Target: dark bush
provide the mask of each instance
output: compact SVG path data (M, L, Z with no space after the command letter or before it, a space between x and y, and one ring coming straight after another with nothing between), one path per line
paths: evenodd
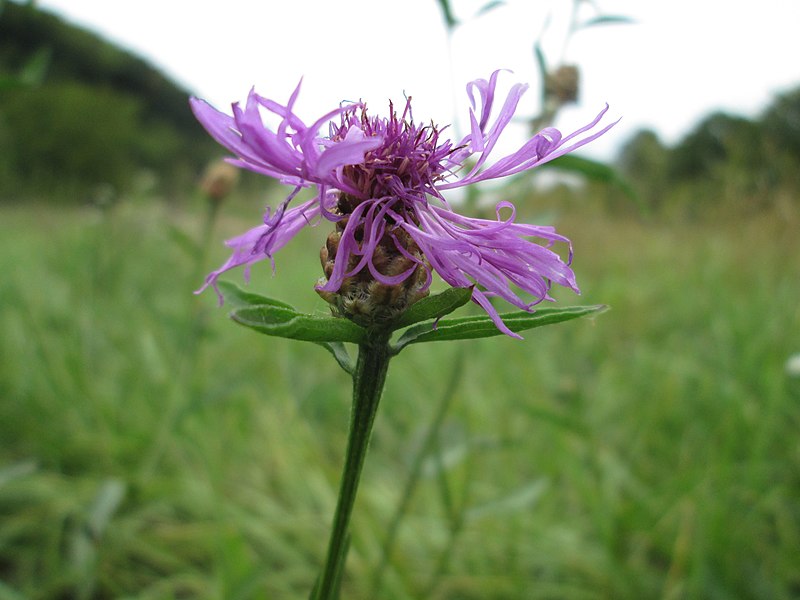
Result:
M98 186L124 193L143 170L153 175L161 190L173 197L190 188L208 160L220 150L195 120L188 106L189 92L177 86L146 62L118 48L89 32L67 24L57 17L31 6L6 3L0 17L0 73L11 78L24 71L32 56L44 54L48 59L43 84L10 86L0 90L0 201L31 194L81 198Z

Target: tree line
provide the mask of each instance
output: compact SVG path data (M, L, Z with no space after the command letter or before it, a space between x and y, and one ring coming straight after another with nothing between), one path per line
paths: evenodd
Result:
M86 31L32 5L0 1L0 200L46 194L48 198L84 198L100 185L122 194L145 178L166 193L177 193L191 184L208 159L220 152L188 110L188 93L143 60Z
M172 198L192 188L204 166L221 151L192 116L187 104L189 94L143 60L29 3L21 4L0 0L0 201L35 196L57 200L88 199L100 189L105 193L124 194L144 182ZM708 116L673 146L665 145L652 130L640 130L622 148L614 162L615 173L603 172L604 183L592 183L585 192L601 198L612 210L632 207L630 196L635 194L640 206L651 212L676 210L691 213L711 207L762 208L784 197L797 198L800 186L800 87L781 95L755 120L719 112ZM609 180L624 181L629 194L620 194Z
M751 119L718 111L706 117L673 146L666 146L652 130L638 131L623 147L616 158L616 168L631 185L648 208L655 211L677 210L690 214L710 208L756 210L770 206L780 199L797 198L800 189L800 86L779 95L757 118Z

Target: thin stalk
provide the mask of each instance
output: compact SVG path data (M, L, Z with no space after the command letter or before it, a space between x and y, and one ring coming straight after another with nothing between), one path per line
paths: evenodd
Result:
M451 488L448 482L444 465L440 461L439 466L439 475L442 498L442 502L445 507L449 523L449 538L446 546L440 554L435 568L427 586L422 593L420 597L428 598L433 597L435 591L439 585L443 576L448 570L455 550L456 544L463 530L466 520L466 512L473 479L467 476L461 488L460 501L457 507L454 502ZM442 461L441 449L437 443L437 460ZM466 471L469 473L472 459L468 454Z
M372 597L378 597L385 572L391 560L392 554L401 523L406 515L421 476L425 459L436 445L443 423L448 412L463 370L465 350L465 345L459 345L450 378L442 396L433 419L415 456L399 502L390 522L387 533L381 548L381 559L374 573L372 581Z
M315 600L334 600L338 598L340 581L348 550L348 530L360 478L367 451L375 417L384 385L391 354L387 336L380 334L373 334L373 339L359 346L359 353L353 377L353 399L350 428L345 461L326 559L315 595Z
M206 197L206 209L199 242L199 251L196 260L195 276L192 281L201 281L206 268L206 261L208 256L213 234L218 218L221 202L210 197Z
M185 324L186 329L183 336L183 351L179 358L175 368L176 376L166 393L164 418L160 421L160 426L148 453L141 466L141 473L144 478L150 478L156 470L163 456L180 415L188 400L186 390L191 390L196 381L197 366L201 340L205 332L206 322L201 303L194 297L190 297L191 306L190 310L191 318ZM218 218L220 203L208 198L191 281L192 286L198 285L202 280L212 234Z

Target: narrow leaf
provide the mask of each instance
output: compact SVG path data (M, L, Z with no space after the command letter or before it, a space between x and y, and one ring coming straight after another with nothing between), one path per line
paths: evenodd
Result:
M483 6L477 11L476 16L481 16L497 8L506 4L504 0L494 0L489 2Z
M345 346L340 342L318 342L318 344L330 352L341 368L350 375L352 375L354 371L354 366L351 358Z
M92 504L89 508L87 516L87 526L94 537L99 538L105 531L109 522L119 507L124 498L126 491L126 486L124 482L118 479L110 478L103 482Z
M244 290L231 282L222 281L218 283L218 287L223 296L225 301L235 308L251 306L270 306L288 309L294 311L293 307L287 303Z
M599 16L591 19L579 25L579 28L585 28L598 25L615 24L631 24L635 23L635 20L629 17L618 15L608 15L604 16Z
M549 167L581 175L589 179L607 183L615 183L619 181L620 177L614 168L605 163L582 157L570 154L559 157L548 163Z
M396 330L425 320L441 318L467 303L472 295L472 287L466 288L452 287L439 294L429 296L417 302L404 312L391 329Z
M503 335L488 315L478 315L444 320L440 320L435 328L433 323L424 323L413 327L404 332L395 346L395 352L398 352L408 344L424 342L472 339ZM501 314L500 316L508 328L515 333L542 326L554 324L601 312L608 307L602 305L590 306L542 308L532 313L523 311Z
M466 511L465 516L467 520L475 520L490 515L506 514L530 508L538 502L548 487L548 480L543 478L534 481L510 494L506 496L478 506L473 507Z
M578 174L590 180L616 186L625 193L627 197L636 204L644 214L649 210L632 186L617 170L608 164L572 154L562 156L546 164L542 168L552 168L567 172Z
M540 76L542 81L544 82L547 76L547 65L545 57L539 41L534 44L534 53L539 71Z
M230 315L233 320L240 324L265 334L273 336L312 342L348 342L359 343L364 340L365 330L357 325L350 321L329 316L319 316L299 313L293 309L280 306L259 305L235 309Z
M452 31L458 24L457 20L454 16L450 4L448 0L438 0L438 3L442 12L442 15L446 25L448 31Z

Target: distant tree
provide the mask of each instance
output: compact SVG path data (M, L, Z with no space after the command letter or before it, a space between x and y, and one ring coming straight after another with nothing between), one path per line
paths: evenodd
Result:
M0 73L25 74L31 71L31 57L41 56L47 59L45 77L34 85L5 86L0 92L0 196L18 197L25 188L53 188L66 181L74 190L109 183L121 191L143 168L158 176L162 190L174 195L192 186L208 160L220 151L194 118L188 106L189 92L176 85L146 62L85 31L31 5L4 3L0 19Z
M646 129L637 132L621 149L617 159L617 166L623 175L627 179L650 208L657 208L661 204L666 191L666 177L669 158L669 150L661 141L654 131Z
M779 96L763 115L761 121L766 143L766 158L769 162L769 172L773 180L780 182L782 186L790 188L796 192L800 189L800 170L796 167L800 161L800 87ZM794 193L795 198L800 194Z
M0 17L0 62L18 68L23 66L32 55L44 47L52 50L48 74L50 81L79 81L85 84L98 85L138 97L141 104L144 118L170 121L198 139L206 135L187 108L188 91L178 86L145 61L121 49L90 32L67 23L58 17L31 6L7 3Z
M7 141L12 141L15 161L14 168L19 177L40 191L49 191L66 188L74 190L88 189L97 184L108 184L119 190L125 188L136 173L137 155L145 138L137 126L141 109L135 99L109 90L102 90L76 83L48 84L39 88L19 91L4 100L2 109L6 117Z
M800 86L777 97L758 119L753 120L720 112L709 115L672 147L664 146L653 131L643 130L636 133L621 149L616 161L618 169L653 209L669 206L671 213L697 217L707 207L750 211L768 206L781 197L800 199ZM778 189L789 193L777 194Z
M691 132L676 145L671 153L669 169L671 179L676 180L710 178L715 176L719 166L732 161L749 170L760 165L763 142L760 130L757 124L744 118L720 112L716 112L706 118Z
M721 204L739 204L744 208L766 204L769 200L768 196L777 182L777 174L767 151L766 139L760 123L745 118L717 112L705 119L671 150L668 171L670 185L690 194L693 202ZM687 184L691 184L694 189L687 189Z
M766 137L784 152L790 153L795 159L800 160L800 87L779 96L765 112L761 120Z

